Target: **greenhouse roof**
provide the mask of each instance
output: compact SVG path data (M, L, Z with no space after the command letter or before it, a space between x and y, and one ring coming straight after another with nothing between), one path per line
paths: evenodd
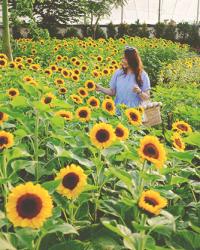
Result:
M161 0L161 21L173 20L178 23L179 22L186 21L190 23L193 23L197 21L197 10L198 0ZM124 7L124 16L123 21L126 23L134 23L138 18L141 23L155 24L158 20L158 12L159 0L127 0L127 4ZM121 21L121 8L113 9L113 10L110 16L105 18L101 20L101 24L106 24L112 21L115 24L119 24Z

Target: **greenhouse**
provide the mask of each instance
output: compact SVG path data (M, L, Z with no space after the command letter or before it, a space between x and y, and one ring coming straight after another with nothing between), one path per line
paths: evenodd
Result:
M0 6L0 182L0 250L200 250L200 115L200 0L29 0L1 0Z

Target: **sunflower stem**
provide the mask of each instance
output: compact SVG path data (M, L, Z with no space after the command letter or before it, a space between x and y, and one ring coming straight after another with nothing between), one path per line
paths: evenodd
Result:
M138 250L145 250L146 239L145 234L145 230L143 230L141 231L142 241L140 247L140 249ZM141 217L142 223L141 222L142 226L145 226L146 221L146 217L145 214L142 214L142 219Z
M45 235L46 234L42 233L41 234L38 239L36 243L35 250L39 250L40 248L41 242L43 238Z
M144 180L143 176L140 176L140 180L139 191L139 195L140 197L143 190L144 186ZM145 159L142 167L142 168L140 172L141 175L143 175L145 168L146 164L146 160Z
M1 170L2 178L6 179L7 177L7 164L6 153L6 149L3 150L2 159L2 168ZM3 184L4 189L5 193L5 198L6 196L6 195L8 192L8 188L7 184L8 182L5 184Z
M35 128L34 144L35 150L35 157L34 157L36 162L35 173L35 177L37 182L38 182L39 176L38 172L39 168L38 157L38 150L39 146L38 139L39 130L38 132L39 128L39 114L37 110L36 109L36 113Z

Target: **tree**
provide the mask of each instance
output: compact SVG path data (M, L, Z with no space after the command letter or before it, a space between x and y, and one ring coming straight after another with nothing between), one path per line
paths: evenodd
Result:
M6 54L10 62L11 60L12 62L12 53L10 41L10 33L9 24L8 7L8 2L7 0L3 0L2 3L2 9L3 25L3 33L2 38L3 42L2 46L3 52L4 53Z
M37 22L38 23L39 23L42 28L47 28L51 34L55 31L55 27L77 22L83 15L84 14L82 8L81 1L77 0L45 0L41 3L40 1L36 0L36 1L33 7L33 14Z
M79 0L33 0L29 1L19 0L9 0L12 19L13 24L15 25L19 24L19 17L22 17L28 19L30 23L36 22L35 23L42 28L48 29L51 35L56 35L56 27L74 22L76 22L83 14L82 8Z

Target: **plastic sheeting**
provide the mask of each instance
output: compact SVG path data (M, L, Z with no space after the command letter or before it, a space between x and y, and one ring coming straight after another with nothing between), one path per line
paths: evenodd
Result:
M186 21L190 23L196 22L197 18L197 6L198 0L161 0L161 21L169 20L173 20L178 23L179 22ZM159 0L128 0L126 5L124 7L124 16L123 21L126 23L134 23L138 18L141 23L153 24L157 23L158 19L158 12ZM113 9L111 15L101 20L100 24L106 24L111 21L115 24L119 24L121 21L121 8L116 8L118 9Z

